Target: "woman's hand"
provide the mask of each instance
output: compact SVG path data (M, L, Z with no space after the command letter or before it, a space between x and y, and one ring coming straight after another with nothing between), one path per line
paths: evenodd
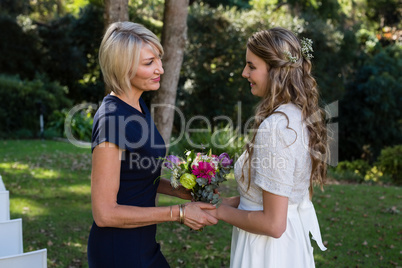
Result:
M196 230L203 228L205 226L210 225L214 225L218 223L218 221L216 218L206 212L216 211L216 207L213 205L208 203L198 202L192 202L190 203L186 203L185 208L185 215L184 224L193 229Z

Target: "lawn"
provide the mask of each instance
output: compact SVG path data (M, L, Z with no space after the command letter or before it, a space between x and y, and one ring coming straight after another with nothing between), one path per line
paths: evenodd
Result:
M44 248L48 249L48 267L88 267L86 260L86 244L92 220L90 193L90 181L91 159L90 150L79 148L65 142L31 140L27 141L1 140L0 145L0 172L6 187L10 192L10 200L11 218L23 218L23 230L24 252ZM317 267L402 267L402 235L401 202L402 194L401 187L372 185L342 185L332 184L326 186L324 193L317 189L313 199L320 224L323 240L329 250L320 252L313 242ZM161 243L162 250L172 267L229 267L231 226L221 221L218 225L205 228L203 232L190 231L187 227L176 223L163 223L158 226L157 240ZM236 195L236 182L231 178L221 190L223 196ZM180 200L160 195L159 205L178 204Z

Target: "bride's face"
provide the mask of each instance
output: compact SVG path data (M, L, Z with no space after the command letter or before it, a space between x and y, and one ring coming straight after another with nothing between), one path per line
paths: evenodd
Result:
M257 56L248 49L247 48L246 55L246 65L242 72L242 76L247 79L250 83L251 93L256 96L263 97L267 88L268 82L268 67L264 60Z

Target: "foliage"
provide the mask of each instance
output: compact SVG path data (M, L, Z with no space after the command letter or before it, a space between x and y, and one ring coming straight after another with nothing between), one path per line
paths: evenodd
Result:
M353 62L356 56L355 54L358 47L353 31L339 29L331 20L324 19L314 14L305 14L304 17L306 23L303 27L303 31L300 36L309 38L313 40L314 57L312 61L313 67L312 72L317 82L320 92L322 100L327 103L338 100L342 97L345 91L344 86L344 80L348 77L350 66Z
M195 0L191 0L190 3L191 5L191 2L199 2L204 3L210 6L211 7L216 8L219 6L235 7L243 9L249 8L250 6L248 2L250 1L246 0L203 0L199 1Z
M16 19L5 15L0 15L0 32L2 33L2 37L0 40L0 59L0 73L7 74L17 74L24 79L33 79L36 73L41 70L41 61L42 53L39 48L40 44L39 39L31 30L27 29L26 31L21 27L18 24Z
M22 14L26 15L30 12L32 11L29 2L25 0L1 0L0 3L0 12L8 15L15 18L17 16Z
M402 114L400 107L402 107L402 79L400 75L400 71L402 67L402 46L394 45L379 50L375 55L364 60L357 72L354 79L347 86L347 91L340 103L340 142L343 146L339 147L343 159L348 158L359 158L365 153L365 159L372 161L379 155L380 151L383 146L390 146L402 143L402 136L400 135ZM369 149L364 153L364 147Z
M389 159L383 158L386 160L382 162L378 162L371 166L368 162L362 159L351 161L343 161L339 162L337 166L329 169L328 175L334 179L338 181L344 181L352 183L372 183L387 184L391 184L392 182L390 175L390 171L384 172L386 170L390 170L393 168L397 168L398 160L394 161L389 161ZM390 152L390 154L392 157L401 152ZM393 181L397 184L399 182Z
M75 139L82 141L90 142L92 137L92 132L93 118L91 109L88 109L77 113L72 116L70 125L71 127L71 133ZM65 126L66 118L68 118L69 110L64 108L63 110L54 112L51 117L48 125L48 129L56 133L58 137L66 137L65 130Z
M377 47L378 47L379 42L377 38L374 33L366 29L363 28L359 30L356 35L357 40L362 50L366 53L374 53L376 48Z
M402 15L401 14L401 2L398 0L367 0L367 17L378 22L382 21L381 26L387 25L390 26L396 26L400 23Z
M13 132L18 130L22 133L27 133L27 137L36 137L39 131L39 116L40 114L38 105L44 104L44 121L47 122L50 112L69 106L72 103L66 97L66 88L61 86L59 83L51 81L47 78L38 76L33 80L23 80L16 76L12 76L0 75L0 99L4 100L0 108L0 120L3 124L0 124L0 135L3 137L13 138Z
M131 21L142 24L153 32L161 39L161 36L163 24L164 2L163 0L152 0L138 1L130 0L129 5L129 16Z
M97 61L97 52L101 41L103 30L102 13L101 9L92 5L88 5L80 14L79 19L69 15L51 21L38 27L38 33L42 40L42 45L45 52L43 60L43 67L45 71L51 79L59 81L62 85L66 85L69 89L69 97L76 102L83 100L96 102L103 97L103 83L100 77L100 70Z
M395 182L398 186L402 184L402 145L395 145L395 146L384 148L381 152L379 157L378 157L376 165L380 166L380 170L386 174L390 175L392 177L394 184Z
M333 169L335 173L336 174L332 174L335 178L336 179L341 180L345 180L347 181L360 183L364 181L365 174L370 170L370 166L368 162L364 160L360 159L357 160L351 161L345 161L339 162L337 166Z
M291 19L288 14L254 10L240 11L235 8L225 8L221 6L216 9L200 4L193 4L190 8L188 22L188 27L192 30L188 32L188 41L179 84L177 105L186 116L202 115L213 125L219 125L218 116L225 115L233 121L244 124L254 113L254 107L258 100L251 94L247 80L240 76L245 65L245 55L247 39L253 32L273 26L283 26L297 31L300 23L297 19ZM179 121L175 120L177 130Z

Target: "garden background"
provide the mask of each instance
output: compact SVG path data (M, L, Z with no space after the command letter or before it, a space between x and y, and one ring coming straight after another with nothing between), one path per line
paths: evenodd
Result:
M301 1L257 0L210 0L206 1L190 1L187 38L177 92L176 106L188 119L201 115L215 123L206 126L200 119L192 126L207 129L202 133L193 133L170 148L171 153L182 154L185 149L191 149L191 143L207 145L216 152L227 151L234 155L239 154L247 135L213 119L221 115L227 116L239 125L244 125L252 115L258 100L250 94L247 82L240 74L245 63L245 42L252 32L276 26L282 26L314 41L313 73L321 90L322 106L335 104L338 112L335 116L328 114L328 124L338 128L338 165L329 169L329 182L324 191L315 190L314 201L328 251L322 253L316 247L315 256L318 267L398 267L402 266L401 235L402 131L402 36L402 4L397 0L305 0ZM64 121L70 110L78 104L99 104L103 97L105 90L97 60L97 54L104 28L102 0L0 0L0 101L0 173L10 194L11 218L23 217L24 251L48 248L48 267L86 267L86 242L91 224L90 185L91 154L89 148L80 148L64 141ZM177 224L159 224L158 239L172 267L229 267L231 227L223 223L216 226L206 228L203 233L192 232ZM160 36L163 28L164 0L129 1L129 20L141 23ZM92 119L97 105L88 106L72 118L72 132L78 140L90 141ZM176 113L171 139L175 142L183 128ZM236 194L235 180L230 179L221 191L225 195ZM181 201L160 196L159 205L175 204ZM44 131L40 132L39 115L44 114ZM212 145L212 139L228 146L221 148ZM146 93L142 96L149 104L153 93Z

